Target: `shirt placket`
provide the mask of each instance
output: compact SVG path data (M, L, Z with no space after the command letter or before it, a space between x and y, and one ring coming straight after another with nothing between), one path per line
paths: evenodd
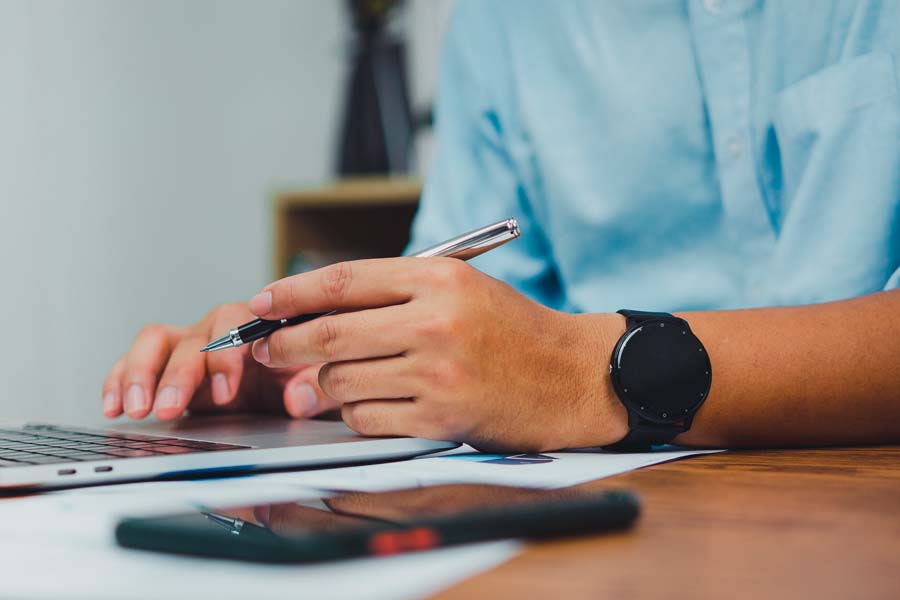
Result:
M774 245L775 233L759 184L758 173L754 158L751 113L751 47L745 14L755 5L755 0L691 0L689 13L698 71L704 95L714 150L726 231L730 242L748 259L747 263L761 266L761 259L769 255ZM761 297L762 292L758 284L761 274L749 272L747 278L749 296Z

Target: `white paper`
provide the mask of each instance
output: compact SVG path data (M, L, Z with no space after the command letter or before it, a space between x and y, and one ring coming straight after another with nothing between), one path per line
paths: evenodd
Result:
M4 565L0 582L0 598L88 598L92 599L163 598L252 598L256 599L315 598L373 598L396 599L424 597L505 561L515 555L522 544L514 541L501 541L384 558L348 560L318 565L270 565L178 556L119 548L112 537L115 523L123 516L185 511L196 505L226 505L252 501L275 502L319 495L314 491L293 484L265 483L249 478L133 484L58 492L37 497L0 500L0 564Z
M66 538L44 539L40 536L0 546L0 558L4 565L0 594L3 598L79 598L94 599L159 598L222 599L348 598L397 599L424 597L505 561L517 552L519 544L515 542L497 542L377 559L362 559L308 566L294 565L267 565L176 556L117 548L107 536L82 536Z
M464 447L435 456L406 461L356 467L264 475L256 478L269 484L281 483L325 489L373 491L447 483L486 483L541 488L552 488L573 485L626 472L647 466L700 454L713 453L722 450L685 450L669 446L644 453L587 452L554 452L542 454L548 461L523 459L517 464L498 464L494 461L514 462L506 455L489 455L476 453L470 448Z
M386 558L364 559L306 566L279 566L176 556L118 548L113 538L113 527L121 516L177 512L199 505L235 505L248 502L277 502L315 495L318 488L368 491L444 483L473 482L548 488L571 485L702 452L665 449L656 452L635 454L564 452L532 458L474 454L466 447L437 456L399 462L333 469L270 474L217 480L136 483L57 492L35 497L0 499L0 560L4 566L0 584L0 597L31 598L192 598L381 598L400 599L426 596L506 561L517 553L522 544L510 540Z

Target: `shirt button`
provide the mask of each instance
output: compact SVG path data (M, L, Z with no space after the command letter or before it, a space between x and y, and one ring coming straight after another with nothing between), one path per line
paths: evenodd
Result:
M724 0L703 0L704 7L709 13L713 14L717 14L721 12L723 7Z
M737 159L743 154L744 146L740 137L738 136L733 136L728 140L727 145L727 150L729 154L733 159Z

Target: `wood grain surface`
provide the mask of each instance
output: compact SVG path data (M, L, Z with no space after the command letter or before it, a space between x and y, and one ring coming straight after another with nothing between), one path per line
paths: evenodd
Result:
M655 466L584 485L594 488L628 488L640 494L644 510L637 526L630 532L532 545L511 562L462 583L436 596L442 599L483 598L900 598L900 447L873 447L796 450L740 451L696 457Z

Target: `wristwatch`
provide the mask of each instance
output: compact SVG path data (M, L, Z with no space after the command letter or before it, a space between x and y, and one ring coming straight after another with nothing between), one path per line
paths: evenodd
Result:
M615 345L610 362L609 371L614 390L627 410L629 431L624 439L605 448L630 451L647 449L651 446L669 443L679 434L689 430L694 416L709 394L712 378L711 364L705 348L693 333L685 320L666 313L636 311L623 309L617 312L626 318L626 331Z

